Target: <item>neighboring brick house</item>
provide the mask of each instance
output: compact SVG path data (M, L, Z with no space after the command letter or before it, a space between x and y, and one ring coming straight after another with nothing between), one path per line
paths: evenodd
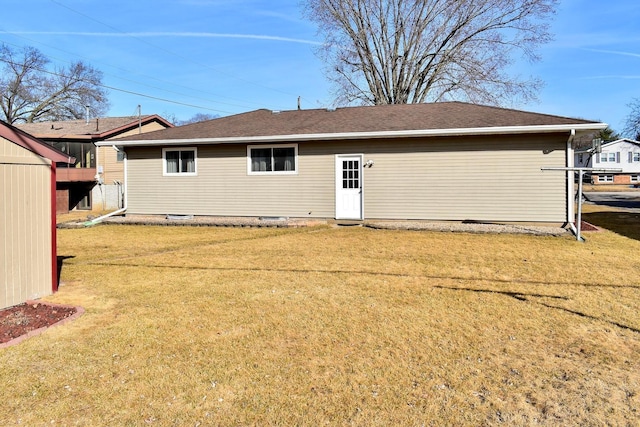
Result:
M601 153L595 153L593 147L585 150L576 151L575 156L575 167L603 168L608 169L620 169L620 172L595 173L590 175L592 184L640 184L640 142L629 139L621 139L601 145Z
M79 120L18 124L17 127L77 159L74 165L59 165L57 177L57 213L65 213L72 209L102 210L122 208L123 200L123 155L111 146L96 147L95 143L172 127L173 125L158 115L95 118L90 120Z

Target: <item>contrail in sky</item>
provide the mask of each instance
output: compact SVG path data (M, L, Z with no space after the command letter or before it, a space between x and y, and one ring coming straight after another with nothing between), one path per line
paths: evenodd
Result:
M27 31L13 32L1 31L4 33L26 35L57 35L72 36L95 37L133 37L137 38L160 37L181 37L204 38L225 38L248 39L277 41L317 45L323 44L316 41L301 39L276 36L249 34L215 33L203 32L125 32L121 33L103 32L65 32L59 31L45 32Z
M584 80L595 79L640 79L640 75L600 75L598 76L592 76L586 77L580 78Z
M601 53L620 55L627 56L636 57L640 58L640 53L627 52L623 51L607 50L599 49L595 49L585 48L584 50Z

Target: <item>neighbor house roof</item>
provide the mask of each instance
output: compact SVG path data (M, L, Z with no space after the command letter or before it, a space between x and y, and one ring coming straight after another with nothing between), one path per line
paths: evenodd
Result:
M53 121L31 123L27 123L16 125L21 129L39 138L47 140L58 140L62 139L67 140L89 140L93 141L113 138L119 134L130 130L140 125L144 125L151 122L156 121L168 127L173 127L173 125L165 119L158 115L147 115L145 116L108 117L85 120Z
M638 141L626 138L622 138L617 140L608 142L601 145L601 149L607 149L614 145L616 145L622 143L628 143L640 146L640 142ZM594 151L594 147L588 147L590 148L585 148L580 150L576 150L576 154L587 153Z
M65 163L74 164L76 159L27 133L7 123L0 121L0 136L36 154L57 163Z
M442 102L425 104L391 105L284 111L259 110L168 129L123 138L118 141L118 145L182 144L189 143L279 142L303 139L308 141L313 140L451 135L480 134L588 131L604 129L606 124L592 121L458 102Z

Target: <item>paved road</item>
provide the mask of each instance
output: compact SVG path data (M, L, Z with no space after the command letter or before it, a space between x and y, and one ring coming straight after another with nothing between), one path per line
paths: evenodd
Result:
M640 212L640 192L585 192L584 195L586 201L599 205L604 205L624 209L633 212Z

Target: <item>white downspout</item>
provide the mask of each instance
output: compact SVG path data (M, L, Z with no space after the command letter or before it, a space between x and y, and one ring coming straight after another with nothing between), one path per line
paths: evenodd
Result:
M123 186L124 196L124 207L115 211L86 222L83 225L87 227L95 225L101 222L105 219L122 213L127 210L128 200L127 181L128 183L128 170L127 166L128 160L126 152L123 151L124 155L123 161L124 173L124 182Z
M567 223L572 225L575 221L575 215L574 202L575 188L574 181L575 171L567 171ZM572 144L576 134L576 129L571 129L569 137L567 141L566 158L566 167L570 168L574 167L574 151L572 147Z
M100 171L100 163L99 158L100 160L99 151L100 147L94 144L95 148L95 158L96 174L94 178L98 187L100 191L101 198L101 210L105 209L106 201L105 194L102 187L103 183L102 177ZM93 193L93 188L92 191Z

